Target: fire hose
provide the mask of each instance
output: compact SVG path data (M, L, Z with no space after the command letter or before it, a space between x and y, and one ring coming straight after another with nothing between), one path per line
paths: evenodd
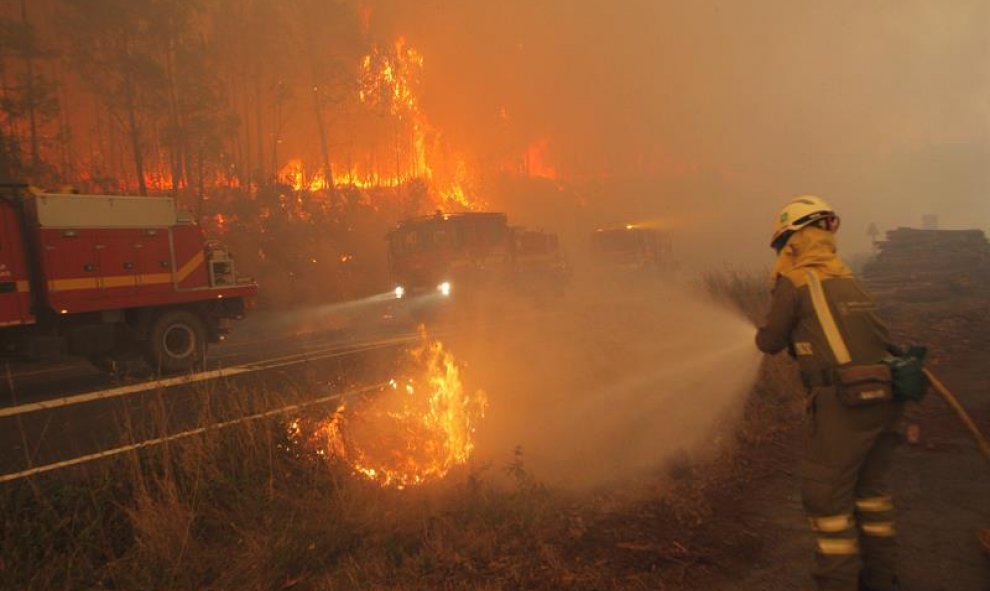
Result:
M925 368L924 372L931 385L955 412L960 420L970 432L976 441L985 459L990 463L990 445L971 417L958 400L938 378ZM982 546L983 552L990 558L990 527L978 531L976 535L978 543Z
M980 430L971 417L958 400L938 378L930 371L925 368L924 372L931 385L954 411L962 423L972 435L986 460L990 463L990 444Z

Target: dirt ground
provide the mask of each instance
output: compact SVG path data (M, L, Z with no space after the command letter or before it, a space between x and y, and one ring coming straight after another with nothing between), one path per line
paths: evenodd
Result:
M941 398L932 391L923 402L908 407L903 428L917 432L916 443L903 442L889 480L897 509L897 522L901 545L900 574L904 591L990 591L990 556L984 556L976 539L979 528L990 528L990 464L983 459L973 441ZM749 554L742 552L737 561L693 575L684 590L758 591L811 589L812 537L801 509L797 479L793 472L800 450L799 429L788 435L790 443L763 450L759 468L766 478L753 480L760 483L742 494L737 525L751 532L758 550ZM970 412L984 433L990 433L990 331L986 312L990 307L986 300L949 304L893 304L883 310L896 336L930 344L934 371Z

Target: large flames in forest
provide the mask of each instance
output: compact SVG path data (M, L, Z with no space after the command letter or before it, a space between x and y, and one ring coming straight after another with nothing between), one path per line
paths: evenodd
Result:
M417 179L426 182L443 205L467 209L479 209L484 205L475 197L468 198L470 177L466 160L456 154L423 111L420 96L420 88L424 63L423 55L407 45L406 39L400 36L388 50L377 47L361 60L358 76L358 100L364 109L388 119L384 134L390 141L380 143L380 150L387 153L370 155L365 164L331 165L332 174L328 175L324 167L308 168L300 158L291 159L279 171L279 180L291 186L297 191L319 191L335 186L351 186L359 188L396 187Z
M431 80L446 80L450 88L425 87L429 58L402 34L389 41L371 30L372 8L360 2L355 15L345 6L321 7L319 3L248 3L232 16L208 2L185 8L168 3L136 7L116 20L83 7L48 0L16 17L0 8L0 20L26 29L0 57L0 161L10 161L11 174L44 188L69 187L84 193L171 194L207 216L241 198L295 191L299 203L337 203L332 199L307 199L307 194L354 189L378 199L393 195L405 214L415 209L476 210L487 207L482 195L492 179L507 176L557 180L560 152L545 132L526 128L524 104L513 103L513 93L461 103L460 72L444 70L454 63L438 59ZM335 14L341 22L360 27L360 36L333 39L318 36L293 44L283 43L284 31L309 28L311 13ZM154 30L156 35L139 36L125 57L106 41L122 30ZM80 22L79 30L63 37L63 22ZM170 15L167 30L155 29L163 14Z
M403 488L441 479L454 467L466 463L474 450L476 426L484 416L487 400L482 392L468 393L462 385L458 362L438 341L429 339L423 332L419 345L408 352L404 375L393 379L375 395L365 399L343 402L329 418L318 420L296 419L289 424L289 437L307 453L345 463L356 475L386 487Z

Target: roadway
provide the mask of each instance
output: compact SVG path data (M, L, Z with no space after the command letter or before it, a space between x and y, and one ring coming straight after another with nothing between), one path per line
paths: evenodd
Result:
M388 297L376 296L364 300L304 310L273 313L258 312L235 324L233 333L223 343L211 346L204 372L155 380L141 375L106 375L80 360L39 364L8 363L2 366L3 379L0 383L0 482L18 480L39 470L60 469L59 464L86 461L99 454L136 448L147 442L157 443L208 427L312 403L325 404L331 411L340 394L363 394L388 380L402 349L421 338L409 314L391 310ZM500 311L493 323L520 322L561 313L561 309L534 308L526 303ZM464 329L453 316L430 328L430 337L451 337ZM616 306L640 297L615 299Z
M0 481L18 479L31 471L89 459L112 450L121 450L219 424L315 401L331 408L341 393L361 393L388 379L400 351L419 337L411 323L375 322L361 332L342 329L339 320L309 312L274 315L258 314L236 324L229 340L211 347L204 372L155 380L147 376L117 376L100 373L82 360L37 364L8 363L3 367L4 378L0 393Z

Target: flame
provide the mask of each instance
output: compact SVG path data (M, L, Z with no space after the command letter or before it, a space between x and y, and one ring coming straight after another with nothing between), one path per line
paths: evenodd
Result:
M304 165L301 159L291 159L279 170L278 177L280 181L292 187L295 192L306 191L315 192L329 188L329 185L324 171L321 167L313 175L308 176Z
M485 204L470 195L472 174L466 159L444 141L443 135L434 125L421 108L420 89L425 60L419 51L409 46L404 37L399 37L389 48L376 47L361 60L358 75L358 101L370 114L375 113L386 116L391 122L387 127L394 136L394 142L385 142L377 147L384 154L371 154L367 161L375 163L388 163L392 171L387 173L372 166L332 163L333 175L331 183L322 167L315 170L306 167L301 158L290 159L278 172L278 180L298 191L317 192L335 186L350 186L363 189L401 186L415 180L425 180L438 201L437 205L447 209L483 209Z
M330 188L325 170L321 167L310 173L301 159L295 157L281 167L278 173L279 181L291 187L295 192L318 192ZM416 178L412 176L387 176L372 172L364 173L356 169L335 173L333 177L334 186L349 186L361 189L399 187Z
M438 340L429 340L421 328L421 343L408 352L409 376L392 380L373 398L340 405L329 419L319 422L307 438L301 420L292 421L287 428L291 440L301 441L319 458L334 458L347 464L355 474L385 487L404 488L442 479L453 467L467 463L475 447L474 436L477 425L484 416L487 402L483 392L467 395L461 381L459 364Z
M372 110L385 111L396 120L402 133L406 134L404 163L398 163L404 170L396 176L431 178L433 172L427 151L437 133L420 107L419 91L424 67L424 56L415 49L408 47L404 37L398 37L389 52L376 47L361 62L359 101Z
M431 99L445 90L427 88L433 64L410 37L400 35L374 43L372 21L377 15L377 3L359 0L355 4L365 50L354 56L343 79L319 84L296 68L278 74L278 83L268 91L224 97L216 113L236 114L243 124L209 136L210 142L200 146L198 136L189 136L190 145L172 146L173 134L149 133L142 148L142 170L136 174L129 157L132 148L117 146L127 129L104 118L117 111L115 106L93 110L66 109L65 122L92 132L75 139L42 143L47 163L66 162L57 176L89 193L134 193L141 187L148 193L203 198L235 198L218 190L241 189L251 197L277 180L300 193L319 193L339 186L360 189L399 188L422 181L433 203L422 203L423 213L439 208L449 211L487 209L477 192L495 175L529 176L557 180L566 159L559 140L537 139L544 132L520 128L528 118L515 112L513 103L496 103L475 128L446 128L438 110L430 112L430 106L450 103L454 97L440 101ZM300 114L253 119L253 112L266 113L271 107L309 110L310 90L327 119L328 133L318 139L314 126L299 122ZM24 118L4 118L0 112L0 122L10 127L12 138L24 140L29 133ZM495 118L498 134L484 133L487 117ZM418 205L420 185L415 192L381 191L381 195L415 195Z
M221 213L216 213L212 218L214 231L220 234L225 234L228 228L228 223L227 216Z
M425 180L437 202L431 209L458 210L484 210L488 205L475 194L476 179L482 177L473 168L465 152L450 145L422 108L421 89L426 60L423 54L409 45L405 37L400 36L390 45L375 47L359 61L357 100L367 111L385 117L389 123L382 128L393 134L393 141L380 142L365 159L366 165L332 162L333 178L329 180L323 168L308 168L300 158L292 158L279 170L278 179L298 192L317 192L336 186L349 186L361 189L400 187L417 180ZM560 173L554 160L553 141L547 137L538 137L498 167L502 173L557 181ZM497 116L502 124L509 125L513 119L505 105L498 107Z

